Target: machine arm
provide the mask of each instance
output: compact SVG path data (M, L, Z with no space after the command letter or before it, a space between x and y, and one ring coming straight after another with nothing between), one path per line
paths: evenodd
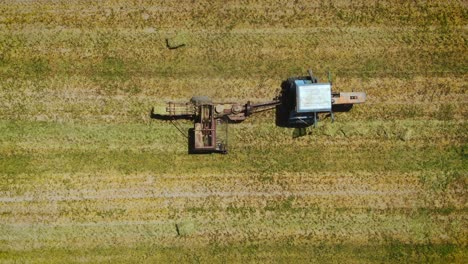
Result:
M165 120L182 119L194 119L199 113L199 108L203 105L211 105L214 110L213 114L215 119L225 117L232 121L239 122L245 120L250 114L274 109L277 105L281 104L280 99L262 103L252 104L250 101L245 104L233 103L212 103L209 99L201 102L195 99L195 96L189 103L182 103L168 102L166 107L153 107L151 113L152 118Z

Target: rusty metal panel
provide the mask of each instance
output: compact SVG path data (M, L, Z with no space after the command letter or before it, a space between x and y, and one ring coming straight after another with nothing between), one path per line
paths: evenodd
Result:
M341 92L337 95L333 95L333 103L334 105L345 104L355 104L364 103L366 100L366 93L364 92Z

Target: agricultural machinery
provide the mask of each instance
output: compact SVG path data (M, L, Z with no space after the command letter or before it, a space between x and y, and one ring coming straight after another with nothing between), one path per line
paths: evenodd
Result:
M260 103L216 102L205 96L193 96L190 101L185 103L168 102L166 107L157 109L153 108L151 112L151 117L157 119L170 120L181 133L185 134L177 124L177 120L182 119L194 120L194 127L188 130L189 153L227 153L228 139L228 124L241 122L254 113L276 109L275 121L277 126L282 127L298 128L302 129L312 125L316 126L319 113L328 113L333 123L334 117L334 112L348 112L354 104L364 103L367 95L363 92L333 92L331 81L320 83L309 69L309 76L289 78L282 82L280 94L271 101Z

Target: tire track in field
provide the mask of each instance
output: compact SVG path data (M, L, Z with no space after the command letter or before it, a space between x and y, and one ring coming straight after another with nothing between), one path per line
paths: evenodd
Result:
M356 190L315 191L272 191L268 192L262 191L257 192L253 191L216 192L164 192L154 193L155 189L150 189L142 193L135 189L126 189L121 189L105 190L97 192L83 192L80 194L54 193L52 192L47 195L42 195L28 194L20 196L14 196L10 197L6 196L0 197L0 202L5 203L30 202L51 201L73 201L96 200L133 199L160 198L172 199L183 198L199 198L218 197L222 198L233 197L261 197L266 198L295 196L300 197L327 196L356 196L379 195L395 195L416 194L420 191L395 189L382 191L383 190L368 190L364 189Z

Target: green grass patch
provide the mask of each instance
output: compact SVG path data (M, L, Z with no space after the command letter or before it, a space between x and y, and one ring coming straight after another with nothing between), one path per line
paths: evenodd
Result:
M253 242L246 245L235 244L225 245L215 244L203 247L161 247L156 244L142 244L136 247L101 247L79 250L55 249L24 251L4 251L0 253L0 259L7 261L14 261L38 263L46 262L51 263L76 262L88 262L99 263L103 262L124 263L159 262L209 262L213 263L236 262L250 262L311 263L333 263L337 262L358 263L399 263L403 262L420 263L437 263L458 262L463 260L467 253L466 248L451 244L406 245L397 242L383 245L355 245L351 244L337 245L320 244L316 245L298 245L283 243L270 243L264 244Z

